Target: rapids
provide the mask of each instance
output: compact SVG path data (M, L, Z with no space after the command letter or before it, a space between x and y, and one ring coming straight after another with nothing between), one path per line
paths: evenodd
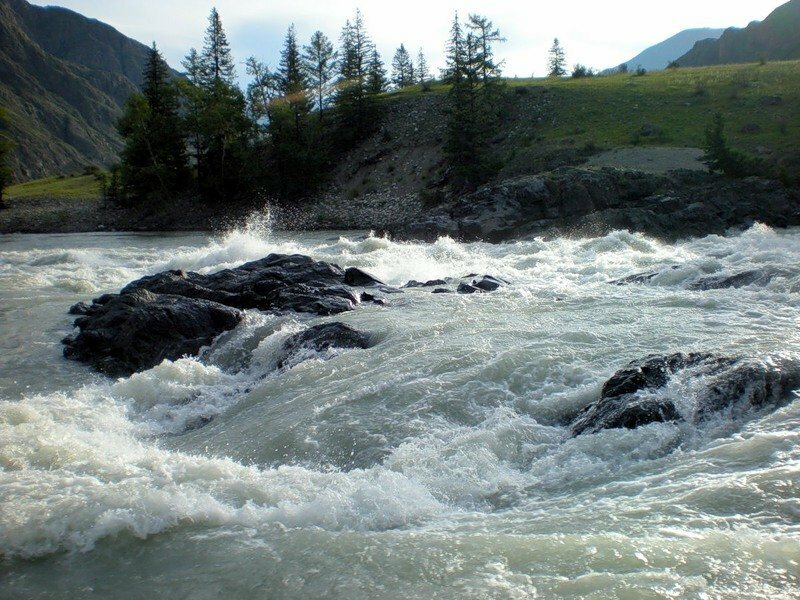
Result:
M713 236L671 245L620 230L602 238L537 240L494 245L440 239L432 244L399 243L358 232L278 233L259 223L228 235L176 234L9 235L0 237L0 597L383 598L791 598L800 596L800 402L735 421L723 415L702 427L674 422L571 438L563 420L591 402L614 371L647 354L696 351L770 359L800 356L800 230L777 231L761 225L728 237ZM486 272L512 284L486 295L432 295L429 289L408 289L384 307L369 305L333 318L249 312L240 327L223 335L197 359L185 358L115 381L62 358L60 340L71 331L70 304L119 289L133 279L171 268L213 273L272 253L294 253L367 270L389 285ZM283 340L309 326L334 319L370 333L377 344L368 350L329 350L283 371L275 368ZM691 290L702 277L731 275L752 270L774 270L771 280L734 289ZM702 381L678 376L662 391L684 408ZM608 281L647 271L660 273L641 285L611 286Z

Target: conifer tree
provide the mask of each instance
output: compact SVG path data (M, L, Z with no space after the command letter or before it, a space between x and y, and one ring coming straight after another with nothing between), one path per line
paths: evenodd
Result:
M420 48L418 54L417 59L416 74L418 83L423 84L427 83L430 78L430 72L427 61L424 55L422 48Z
M394 56L392 63L392 82L399 88L404 88L415 84L414 71L414 66L411 57L403 44L401 44Z
M320 31L316 31L312 36L309 45L304 47L303 57L305 73L314 91L315 101L315 106L318 112L319 120L322 121L328 98L330 94L330 87L336 73L338 53L334 50L333 45L327 37Z
M119 131L125 141L125 147L122 153L121 182L124 193L139 199L157 198L166 199L187 189L189 181L189 173L183 127L179 113L178 91L171 79L168 66L153 43L144 71L142 93L132 96L126 105L126 109L119 123Z
M444 73L446 81L451 84L449 98L451 110L445 149L451 168L451 182L456 189L471 189L485 179L489 171L486 150L492 129L496 122L498 114L498 106L496 100L495 81L499 73L499 68L493 61L492 42L503 41L489 20L471 14L467 33L456 14L452 26L447 48L447 65Z
M358 9L353 22L348 20L342 32L340 56L338 89L335 100L339 123L337 139L346 147L365 137L374 128L375 96L374 89L385 86L385 76L382 64L366 31L362 14Z
M388 85L388 81L385 66L377 50L373 47L372 52L368 66L367 83L367 95L369 108L374 108L374 97L385 92Z
M485 17L471 13L467 23L467 27L473 35L475 48L475 59L483 85L487 85L493 80L499 77L501 72L501 65L495 62L492 43L507 41L500 34L499 30L495 28L492 22Z
M235 196L242 190L250 176L247 168L250 162L248 157L253 125L246 113L247 107L244 95L235 83L235 66L219 14L216 9L212 9L210 16L203 49L197 60L190 54L186 61L199 72L199 82L187 93L188 100L196 109L195 128L198 184L202 195L207 199L217 201ZM194 58L197 65L192 64Z
M315 154L312 148L312 137L307 128L310 103L306 94L307 82L293 24L287 32L277 73L280 95L273 104L269 125L273 154L279 177L282 194L286 197L298 196L304 191L309 177L313 175L313 167Z
M562 77L567 74L566 67L566 60L565 53L560 43L558 38L555 38L552 46L549 52L548 66L549 70L548 72L550 77Z
M221 81L230 85L234 84L236 76L235 65L231 55L230 47L218 12L214 6L209 16L209 24L206 30L202 58L203 77L209 82Z

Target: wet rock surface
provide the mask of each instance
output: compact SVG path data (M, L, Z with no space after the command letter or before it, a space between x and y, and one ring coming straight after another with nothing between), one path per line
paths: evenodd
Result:
M676 354L662 356L649 356L641 360L632 362L626 367L616 372L603 386L600 398L582 411L569 423L572 435L596 433L602 430L622 428L633 429L652 423L687 421L698 425L722 415L736 420L754 410L779 407L792 399L794 390L800 388L800 364L796 361L782 358L760 361L744 358L724 357L706 353ZM678 373L700 380L694 397L682 400L680 408L663 390Z
M76 332L63 340L65 357L89 363L102 372L115 376L127 375L151 368L165 359L174 360L186 355L195 355L222 333L234 328L241 320L246 309L276 312L290 311L323 316L335 315L352 310L363 301L385 307L388 295L403 294L402 290L387 285L365 271L354 267L345 270L334 264L314 260L307 256L272 254L262 259L207 275L179 270L171 270L144 277L128 284L117 294L106 294L88 303L82 302L71 307L69 313L78 316L75 322ZM289 342L280 361L284 362L299 348L323 350L329 347L368 347L367 335L340 323L313 327ZM452 280L478 293L493 291L508 283L498 277L471 275L461 280ZM444 280L434 280L426 283L410 282L409 287L431 287L448 283Z
M279 369L301 361L303 354L319 353L332 348L350 348L365 349L371 347L371 336L340 322L334 322L314 326L290 337L283 345L278 364Z
M353 310L360 300L358 292L345 283L345 271L336 265L314 260L306 256L272 254L260 260L208 275L175 270L144 277L125 286L119 294L107 294L94 300L92 304L80 303L70 309L70 314L81 315L75 322L78 331L64 340L66 358L90 363L102 372L112 375L126 375L153 367L165 359L176 359L186 355L195 355L218 335L235 327L241 319L245 308L272 311L291 311L326 316Z
M196 355L202 347L210 344L220 334L235 327L243 317L243 311L215 302L166 294L154 294L146 290L137 290L130 293L116 296L101 304L95 304L75 322L80 332L64 339L64 357L89 363L99 371L112 376L120 376L151 368L166 359L174 360L186 355Z

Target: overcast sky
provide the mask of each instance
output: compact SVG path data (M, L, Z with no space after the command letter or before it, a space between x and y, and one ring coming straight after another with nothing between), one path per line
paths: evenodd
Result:
M358 6L364 15L366 26L387 65L401 42L416 56L417 49L423 48L430 66L437 69L443 65L443 48L455 10L464 17L473 11L491 19L509 41L498 46L495 53L505 61L505 75L525 77L545 75L547 52L556 36L566 50L568 65L579 63L598 69L617 65L632 58L642 50L687 28L745 26L752 20L762 20L775 8L783 3L779 0L678 0L651 2L636 0L608 0L604 2L588 2L584 0L496 0L492 2L439 0L360 0L294 0L287 2L268 0L217 0L205 4L196 0L61 0L57 2L34 0L37 5L57 4L110 24L126 35L147 44L155 41L173 67L180 68L180 62L191 47L201 48L209 12L214 5L218 9L236 60L241 64L249 55L255 55L272 66L276 65L284 35L289 24L295 23L300 41L305 44L315 30L320 29L337 44L342 26ZM244 68L240 65L239 74L244 76Z

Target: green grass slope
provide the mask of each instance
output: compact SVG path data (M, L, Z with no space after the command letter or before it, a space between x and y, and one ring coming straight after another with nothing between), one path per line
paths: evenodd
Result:
M538 157L574 152L592 153L598 150L640 145L651 146L700 147L704 144L706 130L717 111L723 115L730 145L742 151L761 156L770 166L788 171L800 164L800 61L774 63L674 69L640 76L624 74L582 79L547 80L514 80L509 82L510 102L504 140L496 145L506 167L516 165L518 169L535 168Z
M33 198L52 198L78 200L96 200L101 198L101 183L95 175L70 175L41 179L27 182L8 187L5 191L5 197L13 207L13 200Z

